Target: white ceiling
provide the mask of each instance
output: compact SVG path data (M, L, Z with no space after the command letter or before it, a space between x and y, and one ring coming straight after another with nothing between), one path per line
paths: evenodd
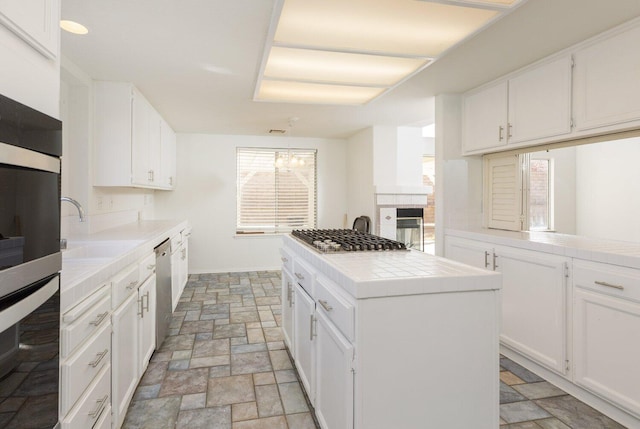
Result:
M461 92L516 69L586 38L640 15L640 0L530 0L510 14L473 38L460 45L405 83L365 106L335 106L256 102L252 100L275 0L115 0L103 1L81 0L62 0L62 19L71 19L86 25L90 31L86 36L62 34L62 54L95 79L133 82L177 132L195 133L265 135L271 128L287 129L290 117L298 117L292 132L295 136L344 138L364 128L376 125L399 126L425 124L433 121L433 95L448 92Z

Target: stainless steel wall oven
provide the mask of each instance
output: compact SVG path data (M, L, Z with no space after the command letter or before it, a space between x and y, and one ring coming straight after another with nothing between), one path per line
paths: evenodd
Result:
M0 428L26 428L49 429L59 426L58 418L60 305L59 296L60 289L59 274L61 267L60 237L60 160L62 145L62 125L60 121L0 95Z

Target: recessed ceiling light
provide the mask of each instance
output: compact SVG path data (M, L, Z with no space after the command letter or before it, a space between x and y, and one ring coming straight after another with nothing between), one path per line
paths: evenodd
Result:
M60 27L64 30L68 32L73 34L84 35L88 33L88 29L83 25L73 21L67 20L60 20Z

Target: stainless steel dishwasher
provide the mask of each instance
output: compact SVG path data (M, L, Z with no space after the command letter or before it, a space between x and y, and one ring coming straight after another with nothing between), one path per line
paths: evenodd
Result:
M167 239L154 249L156 256L156 349L159 349L168 332L172 314L172 307L171 302L172 298L171 281L171 264L170 241L171 240Z

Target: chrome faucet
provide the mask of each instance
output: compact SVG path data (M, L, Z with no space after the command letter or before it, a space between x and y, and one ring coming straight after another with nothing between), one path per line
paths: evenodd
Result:
M64 197L63 195L60 199L61 203L62 202L66 201L72 203L77 209L79 214L79 218L80 222L84 222L84 211L80 203L74 199L69 197Z

